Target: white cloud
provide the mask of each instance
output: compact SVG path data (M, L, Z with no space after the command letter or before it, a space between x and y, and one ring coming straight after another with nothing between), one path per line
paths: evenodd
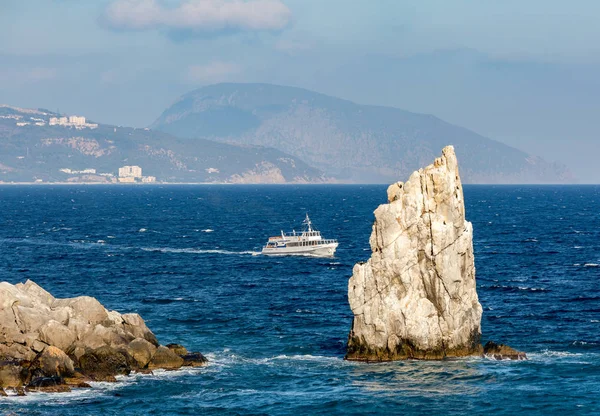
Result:
M283 29L288 23L291 17L291 11L279 0L180 0L175 7L168 7L157 0L115 0L107 6L105 13L105 19L112 28L127 30L147 30L161 28L176 30L191 30L199 32L215 32L223 30L263 30L270 31Z
M214 61L207 64L199 65L192 65L187 68L186 79L191 82L196 83L211 83L224 81L229 79L233 75L239 74L241 71L241 67L233 63L220 61Z

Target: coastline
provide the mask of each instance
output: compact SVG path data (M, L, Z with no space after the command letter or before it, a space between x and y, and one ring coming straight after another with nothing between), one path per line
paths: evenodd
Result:
M363 183L341 182L296 182L274 183L260 183L262 182L248 183L216 182L167 182L137 183L117 183L95 182L0 182L0 187L5 186L105 186L115 186L120 187L125 186L186 186L209 185L253 186L288 186L292 185L311 186L369 186L376 185L387 186L387 183ZM536 187L550 187L555 186L559 187L582 186L600 186L600 183L501 183L464 183L465 186L482 186L513 187L517 186Z

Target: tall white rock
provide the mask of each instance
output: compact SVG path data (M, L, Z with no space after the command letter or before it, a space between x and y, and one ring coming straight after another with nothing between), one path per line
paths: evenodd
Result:
M455 153L453 146L448 146L432 165L413 173L406 183L399 182L388 187L388 202L375 209L375 221L370 239L372 257L365 263L356 264L349 282L349 301L354 317L348 343L347 359L369 361L405 359L409 358L430 359L481 354L481 324L482 308L477 297L472 239L472 225L465 220L464 197Z

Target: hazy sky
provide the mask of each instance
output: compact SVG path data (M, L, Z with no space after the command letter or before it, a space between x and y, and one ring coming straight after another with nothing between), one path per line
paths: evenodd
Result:
M220 81L275 83L302 87L362 103L385 105L431 114L550 160L566 163L582 182L600 182L600 26L600 2L593 0L510 0L494 1L470 0L129 0L0 0L0 103L29 107L41 107L84 115L96 121L131 126L147 126L180 95L196 87Z

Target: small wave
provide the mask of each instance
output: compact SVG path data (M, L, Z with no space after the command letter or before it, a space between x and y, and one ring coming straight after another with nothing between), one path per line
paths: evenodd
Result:
M549 291L549 289L543 288L528 287L524 286L520 286L514 287L516 286L498 285L491 285L487 286L482 286L486 288L501 290L510 292L522 290L523 291Z
M190 299L181 297L173 298L157 298L151 297L153 298L144 298L142 299L142 303L156 304L167 304L179 302L183 303L187 303L200 302L200 300L194 299Z
M293 363L298 361L328 364L343 364L348 363L341 357L330 356L300 355L279 355L271 357L259 358L249 358L233 354L224 355L218 354L210 353L205 355L211 364L226 366L240 364L265 365L270 366L280 362L286 362Z
M582 267L599 267L600 265L596 263L587 263Z
M137 231L141 233L148 231L147 230L146 228L145 228L141 228Z
M564 351L557 351L545 350L541 352L541 355L549 357L571 357L580 356L583 354L579 353L575 353Z
M201 232L210 233L215 231L212 229L204 229L200 231L203 231Z
M68 231L72 230L72 228L66 227L54 227L49 230L53 232L64 231Z
M525 287L518 287L519 290L539 291L547 291L547 289L543 288Z
M88 240L72 240L68 245L83 248L87 248L96 247L100 246L105 245L106 242L103 240L98 240L94 241ZM52 245L64 245L66 244L59 243L55 243Z
M318 312L306 309L298 309L294 312L298 313L313 314L318 314Z
M272 358L272 360L280 360L299 361L322 362L340 362L338 363L344 362L341 357L329 356L318 356L307 354L305 355L279 355Z
M571 343L571 345L576 346L595 346L600 345L600 343L591 341L584 341L576 340Z

